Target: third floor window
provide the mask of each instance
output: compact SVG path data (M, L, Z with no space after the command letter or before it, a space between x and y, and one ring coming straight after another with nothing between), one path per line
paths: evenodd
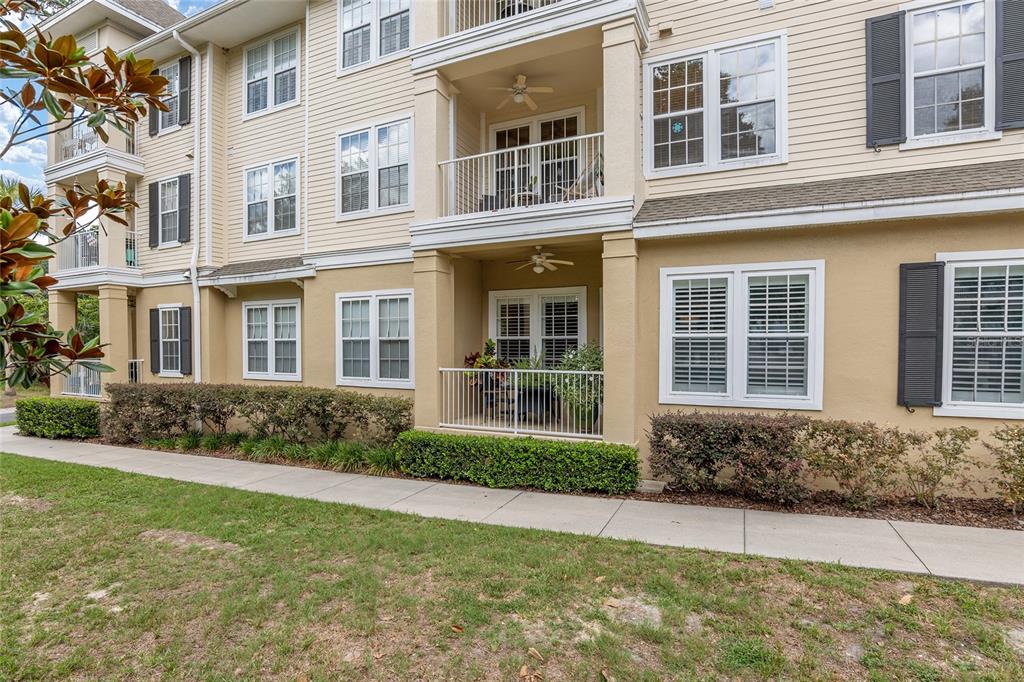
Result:
M246 49L244 69L245 75L245 115L254 114L297 102L299 97L298 64L299 39L297 29L275 37Z
M342 69L352 68L408 49L410 44L410 0L340 0L341 29L340 64Z

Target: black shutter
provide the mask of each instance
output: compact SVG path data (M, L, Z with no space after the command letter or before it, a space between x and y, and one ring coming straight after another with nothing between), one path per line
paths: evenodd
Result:
M1019 128L1024 128L1024 0L997 0L996 5L996 65L995 72L996 88L995 107L996 129L1001 130Z
M904 11L872 18L866 21L867 101L867 146L898 144L906 141L905 108L905 44Z
M901 264L900 271L899 364L898 373L898 404L905 406L941 406L942 372L944 274L946 265L942 262Z
M160 227L159 222L160 215L159 206L160 202L159 195L159 182L154 182L149 184L149 209L148 213L149 217L149 244L150 248L156 248L159 244Z
M190 307L181 307L179 310L180 366L182 375L192 375L192 311Z
M191 200L190 175L186 174L178 177L178 242L185 243L190 240L191 210Z
M192 60L192 56L184 56L179 61L179 93L178 97L179 125L187 125L190 121L190 102L191 100L190 91Z
M153 374L158 374L161 368L160 357L160 326L159 309L153 308L149 310L149 323L150 365L150 369Z
M149 135L154 136L158 134L159 130L159 119L160 111L154 107L149 106ZM157 75L160 71L154 70L151 74Z

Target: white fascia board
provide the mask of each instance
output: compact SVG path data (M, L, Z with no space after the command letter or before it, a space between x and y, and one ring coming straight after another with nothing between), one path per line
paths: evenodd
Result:
M122 171L130 175L144 176L145 166L143 159L136 155L105 147L101 148L80 156L54 164L44 169L44 181L49 184L71 177L102 168L111 168Z
M308 254L303 257L304 262L315 267L318 271L323 270L360 267L413 262L413 251L408 245L389 248L377 249L366 249L315 254Z
M309 265L300 267L273 271L214 277L208 276L199 278L199 285L207 287L248 285L311 278L316 276L316 267Z

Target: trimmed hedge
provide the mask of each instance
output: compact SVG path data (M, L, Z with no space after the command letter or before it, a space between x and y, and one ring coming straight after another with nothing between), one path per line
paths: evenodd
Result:
M398 437L395 447L401 472L410 476L459 480L497 488L528 487L557 492L576 492L593 491L617 494L628 493L635 489L639 480L639 463L637 450L630 446L598 442L573 442L540 440L532 438L515 438L442 434L420 431L407 431Z
M204 384L114 384L106 387L110 400L103 412L103 432L112 442L137 443L156 438L172 438L194 430L199 421L208 432L225 434L232 420L243 420L256 438L279 436L292 443L351 438L368 442L389 444L412 424L412 401L404 398L378 396L336 389L250 385Z
M100 403L88 400L62 397L55 398L43 397L19 399L16 403L16 420L20 434L51 439L82 439L100 436Z

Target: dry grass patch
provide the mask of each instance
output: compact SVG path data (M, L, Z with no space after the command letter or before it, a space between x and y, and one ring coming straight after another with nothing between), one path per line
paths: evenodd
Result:
M45 512L53 508L53 503L43 499L25 497L18 495L4 495L0 497L0 507L14 508L36 512Z
M168 543L183 548L198 548L213 551L240 551L240 546L231 542L224 542L190 532L168 529L148 530L140 534L139 538L149 541Z

